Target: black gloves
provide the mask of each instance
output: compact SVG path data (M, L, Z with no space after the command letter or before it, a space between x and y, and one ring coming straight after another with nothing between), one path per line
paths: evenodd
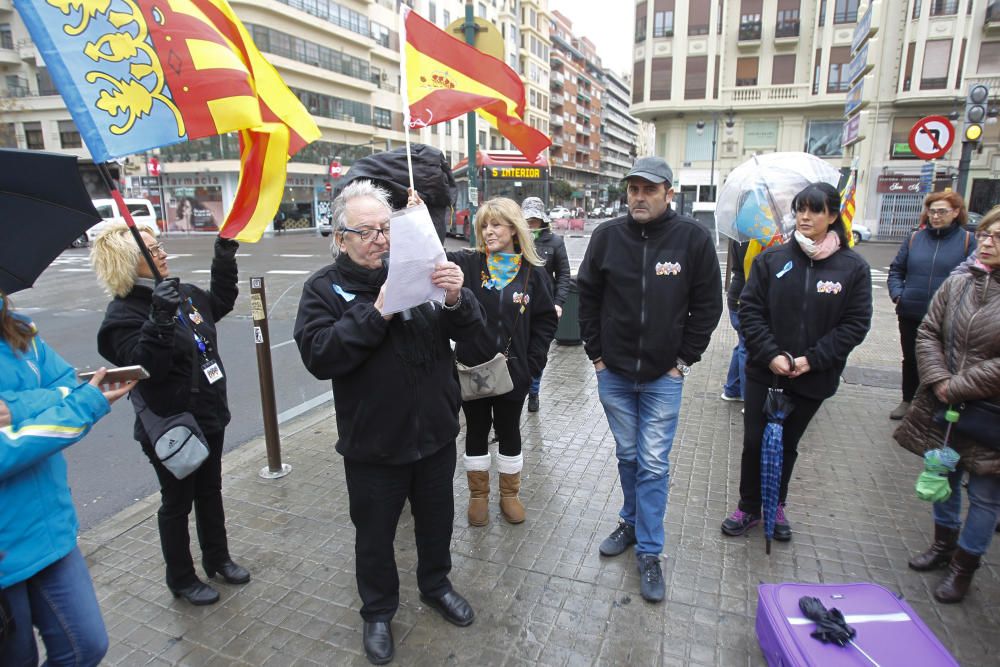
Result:
M232 239L227 239L217 235L215 242L214 250L215 252L215 257L219 259L232 260L234 259L240 244Z
M182 297L179 288L179 277L169 277L157 284L152 293L150 317L153 322L161 326L171 325L180 303Z

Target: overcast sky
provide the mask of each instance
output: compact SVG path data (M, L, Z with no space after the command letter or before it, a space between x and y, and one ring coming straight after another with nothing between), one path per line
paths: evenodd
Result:
M631 73L631 68L633 40L634 6L633 2L609 2L605 0L549 0L549 10L557 10L572 21L574 34L578 37L588 37L595 45L604 67L613 69L617 73Z

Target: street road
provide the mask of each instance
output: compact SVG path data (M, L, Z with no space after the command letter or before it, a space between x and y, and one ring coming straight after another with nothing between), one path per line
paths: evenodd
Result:
M242 246L238 255L241 292L235 310L219 324L219 346L228 376L228 389L232 421L227 430L226 451L238 446L263 433L257 367L249 310L249 277L264 276L269 312L270 336L279 421L285 421L331 399L329 383L316 380L303 367L291 334L302 284L307 277L330 261L329 239L313 234L286 234ZM133 410L124 399L98 424L83 442L66 449L70 481L83 530L157 490L154 472L132 436ZM71 364L82 369L106 364L96 351L96 334L109 299L97 283L89 264L89 249L67 249L41 277L34 288L16 294L12 300L18 310L34 319L43 337ZM214 236L161 238L167 248L171 273L188 282L207 288ZM884 289L885 271L895 252L895 244L862 244L861 252L872 264L874 286ZM583 232L565 232L572 267L576 270L596 223L589 221ZM295 451L283 451L284 460L295 466ZM465 243L450 239L445 242L448 249L462 248ZM720 263L725 265L725 238L719 248Z

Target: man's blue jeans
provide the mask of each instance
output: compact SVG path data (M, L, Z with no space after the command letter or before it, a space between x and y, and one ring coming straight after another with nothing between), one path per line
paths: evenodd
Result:
M69 554L28 579L3 590L11 605L17 628L13 636L0 646L0 664L20 667L24 665L37 665L39 657L32 626L37 627L45 645L48 665L54 667L65 665L77 667L91 667L100 663L108 649L108 637L88 569L78 547Z
M962 527L958 545L965 551L971 554L981 556L987 551L994 533L1000 513L1000 476L968 474L968 485L969 507L964 527L961 520L962 492L961 482L964 473L960 470L950 474L949 478L952 494L946 501L933 503L933 514L935 523L953 529Z
M663 523L666 510L669 476L669 456L676 431L684 379L666 374L650 382L640 383L605 368L597 373L599 395L615 440L619 472L624 499L620 515L622 520L636 528L636 554L662 554L664 541Z
M745 341L740 329L740 323L738 310L729 310L730 321L738 336L738 344L733 348L726 381L722 392L727 396L744 398L744 392L746 381L745 367L747 352L745 345Z

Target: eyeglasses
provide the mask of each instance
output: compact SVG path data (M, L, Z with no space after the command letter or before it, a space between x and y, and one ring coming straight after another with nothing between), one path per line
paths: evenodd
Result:
M987 239L991 240L994 246L1000 246L1000 232L993 232L981 231L976 233L976 239L980 244L984 243Z
M162 243L158 243L151 246L147 246L149 251L152 256L167 256L167 252L164 245Z
M342 227L342 231L349 232L357 234L363 242L375 242L380 234L388 241L390 230L389 226L385 226L380 228L369 228L357 229L346 227Z
M938 217L945 216L955 211L951 208L931 208L927 210L931 217Z

